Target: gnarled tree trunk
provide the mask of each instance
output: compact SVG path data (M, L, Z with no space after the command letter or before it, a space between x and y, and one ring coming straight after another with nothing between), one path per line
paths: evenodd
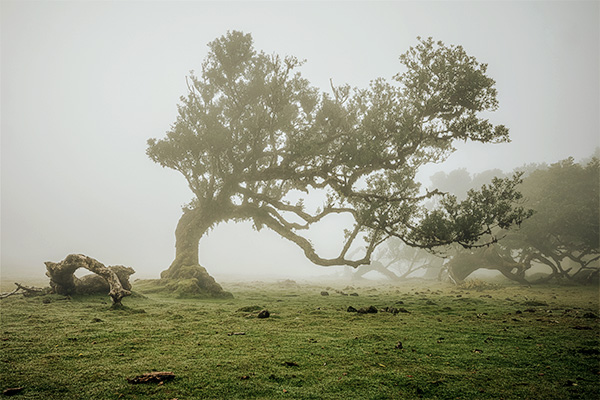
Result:
M121 301L123 297L131 295L131 286L127 277L135 272L132 268L120 266L107 267L93 258L80 254L72 254L67 256L64 260L58 263L47 261L45 263L47 270L46 274L50 279L50 285L55 293L66 295L78 293L85 293L92 285L88 284L74 276L75 271L80 268L84 268L98 275L108 283L109 295L112 299L113 303L113 307L121 306ZM96 287L98 282L93 282Z
M215 212L211 213L204 209L184 209L184 212L178 223L176 230L176 253L175 258L170 267L161 273L161 279L168 288L181 295L189 295L201 297L233 297L230 293L225 291L208 273L205 268L199 265L199 242L202 237L217 221Z
M484 249L478 249L472 253L468 252L462 252L453 257L448 264L448 273L451 279L456 283L461 283L472 273L481 268L485 269L496 270L503 274L505 277L523 284L528 285L529 283L525 278L526 265L518 263L499 254L498 250L494 245Z

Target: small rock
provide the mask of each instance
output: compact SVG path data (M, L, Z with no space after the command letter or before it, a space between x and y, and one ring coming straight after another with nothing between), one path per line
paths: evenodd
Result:
M266 309L261 310L257 316L257 317L262 319L263 318L269 318L270 316L270 312Z
M350 293L349 295L352 296L357 297L360 295L357 293Z
M361 308L356 312L361 313L376 313L379 311L374 306L370 306L367 308Z
M321 296L329 296L329 293L326 291L321 291Z
M347 308L347 312L357 312L357 309L352 306L350 306Z
M398 341L395 347L397 349L403 349L403 345L401 341Z

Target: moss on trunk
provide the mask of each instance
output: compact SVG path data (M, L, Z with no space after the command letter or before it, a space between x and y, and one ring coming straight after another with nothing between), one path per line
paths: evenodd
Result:
M218 298L232 298L232 294L224 290L207 271L204 267L199 265L199 255L198 251L199 241L206 231L216 223L215 214L201 209L185 209L183 214L178 223L176 230L176 254L175 259L169 268L161 273L161 285L181 297ZM210 214L212 218L205 217Z

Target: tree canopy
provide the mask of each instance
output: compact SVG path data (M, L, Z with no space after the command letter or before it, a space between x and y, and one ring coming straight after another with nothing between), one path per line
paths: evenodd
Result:
M597 154L584 162L576 163L572 157L550 165L542 164L530 164L516 169L523 172L523 181L518 187L523 196L523 206L532 210L532 216L526 220L517 229L497 230L493 233L501 240L490 249L467 249L455 248L451 263L446 264L451 278L458 282L476 270L482 268L497 269L510 279L525 283L542 282L555 278L586 282L598 277L600 269L600 215L600 196L599 192L600 166ZM458 169L448 173L440 172L431 177L434 187L449 191L458 198L464 198L467 191L493 176L506 176L501 170L489 170L472 176L464 169ZM537 279L532 276L541 264L550 272Z
M582 276L597 275L600 267L600 235L599 231L600 221L600 196L599 192L600 172L600 160L594 156L587 164L576 163L570 158L545 167L538 168L525 178L521 188L527 205L535 210L535 214L523 224L520 229L510 232L506 239L501 242L503 246L518 254L520 261L531 267L532 262L540 263L548 267L551 271L547 278L559 278L570 279Z
M422 39L399 58L403 70L390 81L375 78L366 89L352 89L346 85L332 87L331 93L320 93L298 72L303 62L294 57L267 54L254 48L252 36L235 30L211 42L200 75L191 74L188 80L189 93L181 99L176 120L164 139L148 141L147 155L156 163L181 172L195 197L185 209L176 231L176 259L162 277L172 277L181 267L198 264L198 241L207 230L220 222L250 220L258 230L266 226L299 246L313 263L324 266L368 264L374 249L388 237L397 237L414 246L429 247L456 242L470 246L495 226L505 227L526 218L526 212L514 203L520 198L515 188L520 177L495 181L478 192L472 191L462 203L451 197L443 197L438 209L429 212L423 205L424 200L443 194L439 191L422 191L414 176L421 165L443 160L454 151L453 143L457 141L508 142L508 129L481 117L482 112L497 110L498 104L494 80L486 75L487 65L479 62L460 46L448 46L431 38ZM301 234L332 213L352 216L354 225L346 234L338 256L325 258L317 254L311 242ZM327 199L319 209L311 210L304 206L306 199L317 191L324 193ZM351 246L363 240L367 250L359 260L348 256ZM290 201L292 192L305 194L299 201Z

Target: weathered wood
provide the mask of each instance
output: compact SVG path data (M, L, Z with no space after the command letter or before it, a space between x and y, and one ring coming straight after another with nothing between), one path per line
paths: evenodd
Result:
M17 294L22 294L26 296L29 295L37 295L41 294L46 290L42 288L31 287L14 282L17 287L17 288L11 292L7 292L3 293L0 294L0 299L6 298L12 295Z
M11 292L0 293L0 299L3 299L15 294L19 294L17 293L21 290L18 287Z
M15 282L15 284L17 287L19 289L25 292L32 294L39 294L43 293L45 289L36 287L23 285Z
M58 263L50 262L45 262L47 270L47 274L50 278L50 284L56 293L67 295L72 294L76 292L76 283L77 279L74 275L75 271L80 268L84 268L102 277L108 282L109 288L109 296L112 298L113 306L119 306L123 297L131 295L131 291L125 288L116 272L111 267L107 267L93 258L80 254L72 254L67 256L64 260ZM129 268L129 275L134 272L133 269Z

